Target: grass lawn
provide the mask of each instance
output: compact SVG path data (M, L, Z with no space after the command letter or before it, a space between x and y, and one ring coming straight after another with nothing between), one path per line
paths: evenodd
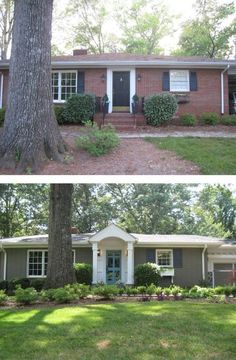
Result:
M236 175L236 139L218 138L196 138L192 137L178 138L169 137L167 138L147 138L146 140L154 144L158 148L173 151L182 158L189 160L198 165L202 174L215 175L219 174L224 175Z
M102 360L137 360L176 359L185 360L198 359L231 360L236 359L236 306L227 304L214 304L186 302L115 303L71 307L33 308L17 310L0 310L0 360L12 359L49 360L61 359Z

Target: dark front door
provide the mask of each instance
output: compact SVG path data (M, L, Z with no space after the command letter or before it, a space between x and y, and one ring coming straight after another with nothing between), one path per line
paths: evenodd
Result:
M113 284L117 282L117 281L121 279L121 251L111 250L112 251L107 251L107 255L106 272L106 280L107 284Z
M129 110L130 102L130 72L113 72L113 108L119 110Z

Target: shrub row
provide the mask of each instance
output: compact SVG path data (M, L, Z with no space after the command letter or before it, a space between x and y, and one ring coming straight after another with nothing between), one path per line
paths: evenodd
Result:
M25 278L21 278L19 279L12 279L11 281L7 281L5 280L0 282L0 290L5 290L7 294L11 295L15 290L18 285L19 285L24 289L31 287L35 288L37 291L41 291L43 288L45 281L44 279L33 279Z
M93 295L103 299L112 299L118 296L139 296L143 300L153 298L151 299L164 300L173 299L177 300L186 298L195 299L201 299L205 298L209 299L213 299L217 301L223 297L224 298L230 296L236 297L236 286L219 286L215 288L209 288L197 286L197 285L189 289L173 285L169 287L163 288L156 286L153 284L146 286L130 287L119 285L109 285L99 284L92 287L82 284L72 284L61 288L45 290L38 292L32 287L24 289L19 285L17 287L15 291L15 299L16 303L27 305L34 303L38 300L46 302L53 301L60 304L86 298L87 297ZM0 290L0 305L4 305L8 299L5 290Z
M200 124L205 125L213 125L219 124L229 126L236 126L236 115L224 115L220 117L217 113L215 113L209 112L211 113L204 113L200 116L199 121ZM193 126L197 125L198 121L196 116L195 115L190 113L187 113L180 116L180 119L181 125L188 126Z

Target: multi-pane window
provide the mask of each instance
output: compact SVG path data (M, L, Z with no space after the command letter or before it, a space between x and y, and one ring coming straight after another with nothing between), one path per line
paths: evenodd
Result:
M174 91L173 92L177 91L181 91L186 92L190 90L189 77L189 71L187 70L174 70L170 71L170 91Z
M157 265L165 267L172 267L173 265L173 254L172 250L169 250L160 249L156 250L156 259Z
M67 100L68 98L77 93L77 72L75 71L60 71L56 72L56 71L52 73L52 88L53 98L54 102L63 102Z
M48 257L48 251L46 250L29 250L28 253L28 261L27 276L30 277L37 277L35 278L42 277L46 277L47 273ZM72 250L73 263L74 262L75 264L75 250Z

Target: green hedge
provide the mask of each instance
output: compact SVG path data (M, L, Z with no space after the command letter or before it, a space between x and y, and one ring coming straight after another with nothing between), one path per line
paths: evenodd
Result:
M92 282L92 266L91 264L83 263L78 263L74 265L76 279L78 283L83 284L90 285Z
M6 110L3 108L1 109L0 110L0 126L4 125L2 124L4 123Z
M145 98L144 105L144 113L147 120L147 123L154 126L163 124L170 120L175 114L178 108L178 106L176 98L174 95L165 93L160 93L162 94L154 94L149 96Z
M95 95L93 94L76 94L69 98L66 103L65 106L63 113L63 117L65 121L65 123L71 123L82 124L82 123L87 121L92 120L95 113Z
M152 284L157 285L158 285L160 278L160 270L158 266L156 264L152 263L144 263L146 264L141 264L136 267L135 270L134 274L135 280L135 284L138 286L148 286Z
M214 112L206 112L202 114L200 118L201 123L205 125L213 125L213 126L217 124L219 122L220 118L218 114Z
M231 126L236 126L236 115L225 115L223 116L222 116L220 121L222 125Z

